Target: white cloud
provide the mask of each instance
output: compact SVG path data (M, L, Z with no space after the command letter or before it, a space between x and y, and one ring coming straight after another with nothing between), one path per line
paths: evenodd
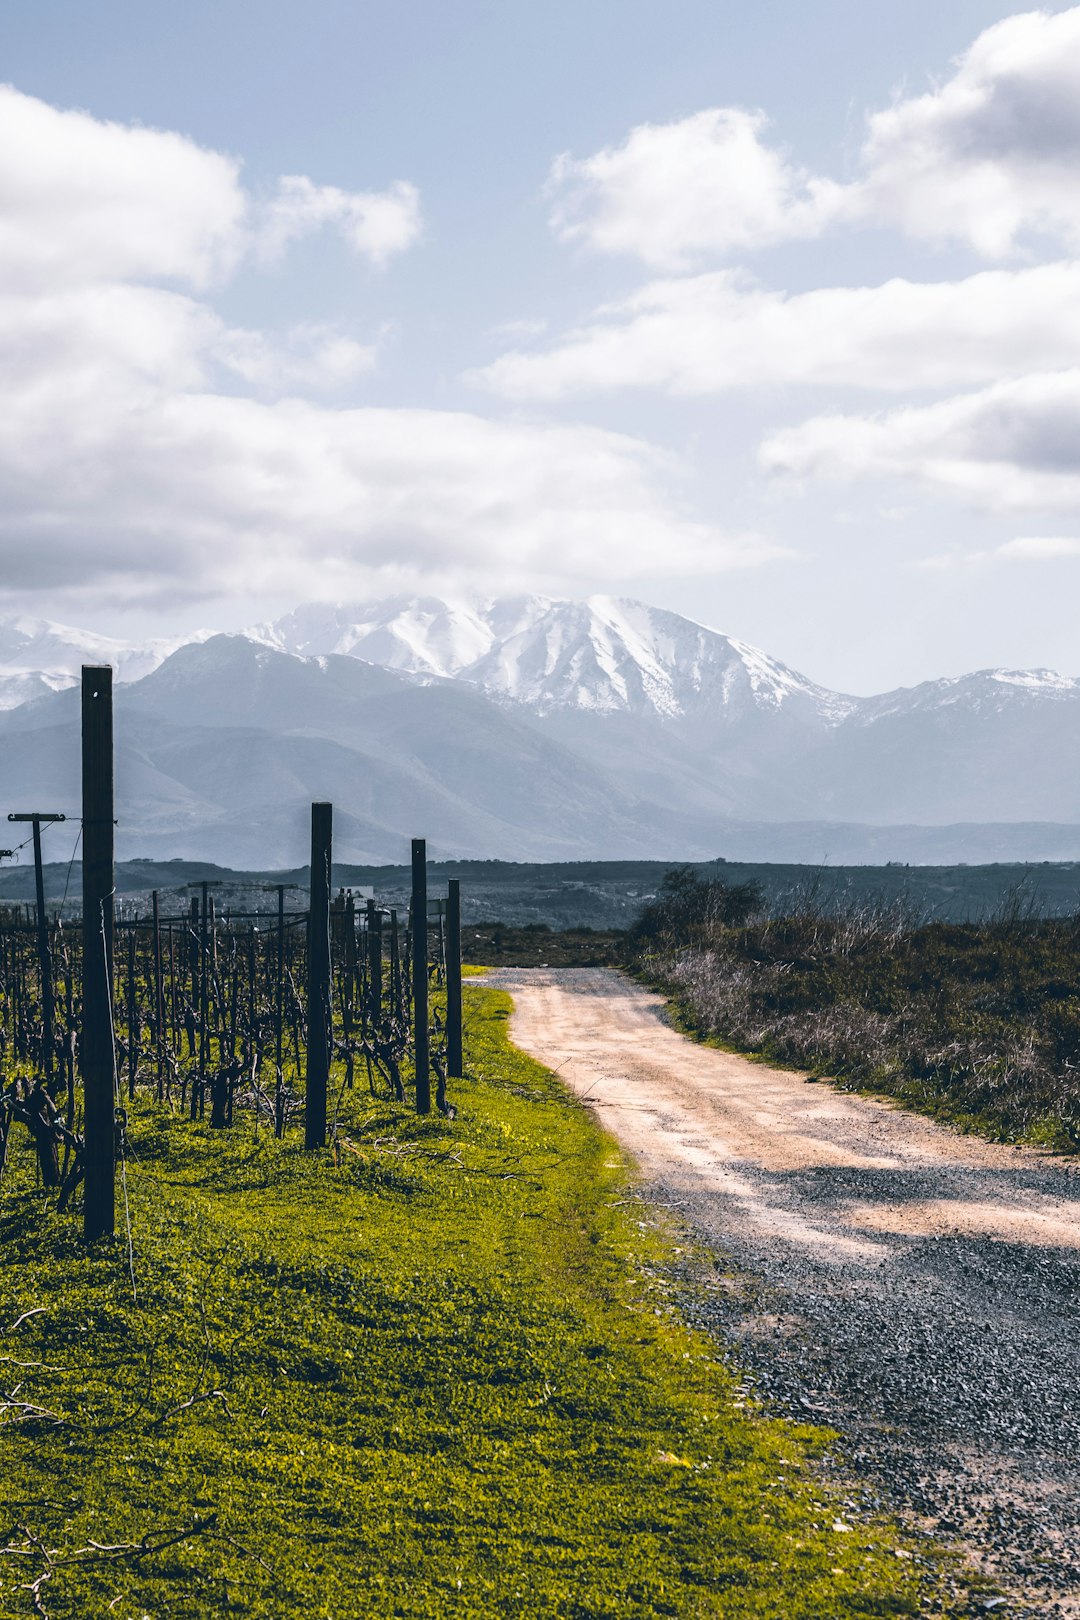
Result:
M1080 247L1080 190L1075 182L1080 149L1080 6L1059 12L1033 11L1010 17L981 33L941 85L921 96L897 96L892 105L870 116L855 178L845 183L810 173L764 137L768 121L763 113L731 107L712 107L673 122L636 126L622 142L580 160L562 154L551 171L552 225L561 239L583 243L595 251L633 255L659 272L685 271L706 258L755 250L778 242L813 237L838 224L891 226L923 240L961 240L992 259L1015 252L1032 234L1050 237L1072 251Z
M904 99L871 117L862 157L866 177L849 190L848 211L854 217L895 224L915 237L964 240L986 256L997 257L1013 252L1028 233L1044 233L1074 248L1080 245L1080 191L1075 180L1080 152L1080 7L1058 12L1034 11L1010 17L982 33L960 60L952 77L927 95Z
M1017 537L994 549L991 556L1006 562L1019 561L1053 561L1063 558L1080 557L1080 539L1074 537L1052 536Z
M995 547L962 553L948 552L929 555L917 560L915 566L922 570L940 572L949 571L957 567L983 567L1000 563L1042 563L1080 557L1080 539L1060 536L1017 537Z
M34 591L98 593L113 603L271 590L304 596L348 593L375 569L472 572L485 583L514 571L564 579L750 565L769 553L751 539L733 540L683 514L672 489L682 469L640 439L587 426L492 421L466 413L401 409L332 409L295 397L265 396L348 384L373 366L375 348L328 324L307 323L279 336L229 326L198 291L229 273L244 253L267 245L236 164L179 136L101 124L84 114L59 113L13 91L0 91L0 594L22 601ZM348 193L293 177L279 191L270 212L279 245L323 224L343 231L357 251L379 264L414 240L419 226L416 192L403 184L384 194Z
M651 283L628 299L599 310L592 321L546 352L511 351L474 375L474 379L508 398L557 400L579 392L651 387L685 395L715 393L736 388L799 384L891 391L955 388L1064 363L1080 363L1080 264L1070 262L1017 271L987 271L956 282L918 283L898 278L880 286L823 289L792 296L758 287L740 272L722 271Z
M211 394L135 390L105 411L86 398L67 403L60 380L33 398L0 395L0 501L7 516L0 545L0 576L9 590L97 584L121 577L127 594L145 600L196 584L203 593L290 589L306 596L344 591L363 571L390 563L419 571L451 567L487 580L508 568L571 580L607 573L622 577L755 564L770 553L750 541L734 542L678 513L665 491L671 466L642 441L594 428L493 422L465 413L394 409L327 410L295 399L269 404Z
M0 395L52 398L57 384L65 400L126 400L138 389L201 390L211 386L220 371L230 380L241 379L267 394L297 389L320 392L346 386L375 367L378 347L364 344L330 324L308 323L295 326L280 341L263 332L229 327L207 304L186 295L151 286L113 284L57 288L37 297L0 292Z
M328 226L337 229L354 252L380 267L416 243L421 233L420 194L410 182L397 181L384 192L351 192L332 186L318 186L305 176L283 176L276 194L265 206L259 232L259 249L265 258L277 258L290 243Z
M633 254L660 271L677 271L692 265L705 254L730 253L795 236L814 236L832 204L833 185L810 179L760 139L767 122L763 114L729 107L711 108L674 123L639 125L621 143L579 161L564 153L555 163L548 185L554 200L551 224L564 241L581 242L596 251Z
M828 414L772 434L761 447L760 462L766 471L798 479L829 478L845 481L867 478L914 479L989 509L1080 510L1080 368L1034 375L937 402L868 416Z
M171 281L202 290L228 277L247 254L280 254L294 239L327 226L339 231L354 252L380 267L416 242L420 232L420 200L415 186L400 180L379 193L319 186L305 176L285 176L268 202L257 201L242 187L239 162L176 133L102 121L80 111L59 110L10 86L0 86L0 280L5 289L41 293L45 288L130 281Z
M248 200L239 182L239 164L178 134L103 122L78 111L60 111L9 86L0 86L0 273L5 287L38 290L47 285L162 278L202 286L231 271L245 248Z
M498 323L490 329L493 336L503 339L528 338L541 336L548 328L549 322L543 318L521 318Z
M375 369L378 356L377 345L362 343L329 323L303 323L290 329L283 342L275 342L259 331L231 329L220 332L213 346L213 356L231 372L261 390L284 393L292 389L326 391L344 388Z

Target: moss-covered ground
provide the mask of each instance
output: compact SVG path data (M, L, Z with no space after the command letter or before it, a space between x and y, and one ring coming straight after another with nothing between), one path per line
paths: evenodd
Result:
M507 1044L505 995L469 987L469 1079L453 1084L456 1118L422 1120L359 1089L344 1096L333 1148L317 1155L254 1132L250 1117L219 1133L151 1107L135 1110L126 1178L132 1237L131 1272L121 1204L121 1236L85 1251L74 1216L57 1216L39 1189L23 1142L14 1143L0 1198L0 1613L98 1620L202 1620L207 1615L477 1617L769 1616L781 1620L938 1612L931 1566L892 1530L843 1508L816 1475L813 1458L829 1437L749 1410L715 1345L681 1326L665 1278L668 1240L632 1195L617 1150L551 1076Z

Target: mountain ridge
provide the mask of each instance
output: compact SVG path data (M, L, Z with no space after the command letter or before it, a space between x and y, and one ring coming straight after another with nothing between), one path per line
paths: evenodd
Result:
M711 858L758 825L767 850L770 836L834 858L862 846L889 854L874 829L925 827L932 859L935 829L956 825L1080 826L1080 681L1048 671L984 670L866 698L830 692L755 648L668 611L609 596L577 603L523 595L463 602L401 597L359 606L312 604L242 634L200 633L133 647L41 620L0 620L0 680L30 682L30 695L0 711L0 788L10 807L73 796L75 779L54 754L77 754L75 675L80 661L114 656L117 666L118 795L124 789L136 850L262 865L271 859L291 860L310 800L326 796L340 805L352 860L386 859L406 827L426 831L443 854L514 859ZM1032 859L1047 842L1031 832ZM49 668L27 669L36 654Z
M1044 695L1080 692L1080 679L1046 669L1016 670L993 666L957 676L938 677L877 694L855 696L826 688L755 646L670 610L655 608L631 598L596 595L582 601L526 594L483 598L396 596L365 603L307 603L275 620L234 632L198 631L134 643L23 614L0 618L0 708L14 707L19 680L29 684L21 702L75 682L81 662L110 662L120 684L142 679L184 646L202 643L221 633L234 634L300 657L340 654L423 679L465 680L499 698L544 712L559 708L615 712L646 709L666 720L684 718L716 698L730 705L739 676L761 706L776 708L793 699L808 699L832 725L858 714L875 715L918 701L962 701L977 683L1017 687Z

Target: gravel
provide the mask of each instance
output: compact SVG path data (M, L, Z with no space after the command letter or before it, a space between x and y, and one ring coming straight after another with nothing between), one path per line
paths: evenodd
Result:
M868 1504L902 1515L968 1552L976 1564L1021 1598L1024 1611L1059 1617L1080 1615L1080 1335L1077 1331L1080 1259L1074 1252L953 1236L907 1240L874 1268L820 1262L784 1243L762 1241L758 1232L719 1227L709 1199L695 1199L679 1184L679 1213L693 1232L735 1267L734 1286L687 1293L683 1308L702 1327L734 1343L754 1394L788 1415L837 1428L841 1436L835 1466L856 1473ZM886 1173L817 1169L768 1187L770 1201L813 1212L819 1227L852 1198L898 1197L900 1189L880 1185ZM903 1189L915 1197L986 1196L965 1170L943 1187L941 1173L924 1179L906 1170ZM1047 1168L1037 1190L1074 1196L1070 1174ZM644 1190L663 1204L675 1196L662 1182ZM1011 1602L975 1612L1018 1612Z
M674 1212L717 1260L711 1283L702 1286L697 1265L687 1274L682 1309L733 1352L750 1392L775 1411L839 1431L829 1465L862 1503L897 1515L954 1547L1009 1595L976 1597L973 1613L1080 1617L1080 1176L1076 1162L961 1137L918 1116L685 1040L663 1024L661 1001L609 970L513 970L491 975L516 998L511 1038L560 1074L636 1157L643 1173L642 1196Z

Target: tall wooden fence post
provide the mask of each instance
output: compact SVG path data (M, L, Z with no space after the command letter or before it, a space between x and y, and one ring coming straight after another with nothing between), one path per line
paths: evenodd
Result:
M83 961L83 1018L80 1056L84 1093L85 1131L85 1176L84 1235L88 1241L113 1233L115 1225L115 1057L112 1020L112 969L114 866L112 669L85 665L82 670Z
M428 957L426 840L412 839L412 975L416 1109L418 1114L427 1115L430 1111L430 1071L428 1009Z
M330 920L332 837L332 804L315 802L311 808L311 848L308 956L308 1027L306 1089L305 1142L306 1149L317 1149L325 1146L328 1084L332 1035L332 1009Z
M460 896L460 880L450 879L448 883L445 946L447 1073L449 1077L461 1078L463 1073L461 941Z

